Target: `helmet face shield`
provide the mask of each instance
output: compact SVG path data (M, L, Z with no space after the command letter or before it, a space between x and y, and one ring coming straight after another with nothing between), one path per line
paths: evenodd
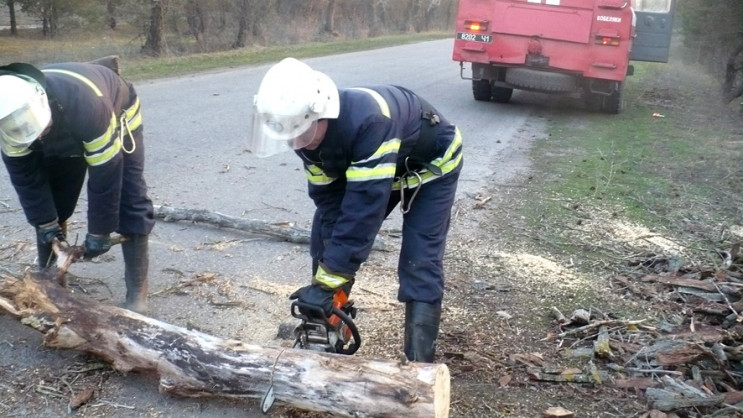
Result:
M251 137L248 142L248 149L259 157L266 157L286 151L304 148L312 142L317 132L317 120L295 115L280 115L269 113L263 113L254 108L252 122Z
M3 77L9 93L14 95L0 98L5 109L0 118L0 145L5 149L23 150L29 147L31 143L40 137L51 121L51 113L46 94L42 86L35 81L30 79L26 80L19 77Z
M15 148L26 148L35 140L41 136L48 123L48 119L43 119L43 115L38 115L30 105L28 103L0 120L0 134L4 143Z

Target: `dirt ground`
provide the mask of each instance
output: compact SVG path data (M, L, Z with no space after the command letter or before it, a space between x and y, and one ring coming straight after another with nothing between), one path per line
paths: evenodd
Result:
M548 383L530 378L530 366L561 369L586 366L586 362L566 357L566 340L552 337L559 330L549 308L559 306L565 314L579 308L630 319L652 318L660 313L652 303L613 289L608 278L627 267L627 255L658 252L668 244L660 238L640 239L652 235L647 229L623 223L615 214L598 206L584 206L574 212L589 221L578 235L564 237L610 247L617 244L628 251L614 258L596 261L588 244L584 254L567 254L554 250L554 244L540 240L540 232L528 226L519 213L523 207L548 196L533 195L533 184L550 180L536 167L518 183L495 184L485 195L463 196L456 202L446 259L447 283L437 360L448 365L452 375L452 417L539 417L550 407L561 407L575 413L575 417L635 417L648 409L641 392L603 384L566 382ZM116 416L258 416L255 401L225 401L221 400L173 401L163 394L147 398L148 407L122 393L121 379L133 380L156 393L156 377L138 374L122 376L94 358L74 352L46 349L39 345L40 338L31 330L10 340L0 335L0 344L42 353L40 361L20 371L10 359L0 359L0 415L8 417L64 416L71 395L92 387L96 391L91 401L70 414L83 417ZM364 357L397 359L401 350L403 309L395 299L395 257L375 252L360 273L366 280L353 288L360 310L359 326L364 338ZM244 290L261 288L265 297L285 297L292 289L253 282L239 286L227 276L204 276L202 272L183 272L173 269L171 285L154 289L153 303L186 303L209 300L217 315L235 315L234 309L249 307L251 302ZM556 109L540 108L518 134L524 142L547 140L546 123ZM104 300L112 300L109 288L95 280L81 276L73 278L72 287ZM0 248L4 265L16 267L17 260L33 253L28 242ZM208 319L179 317L176 322L219 334L221 330L211 328ZM227 235L224 240L202 249L218 256L241 239ZM300 411L278 407L271 411L272 416L291 417L311 416ZM305 251L300 247L283 248L288 259ZM731 233L743 240L740 223ZM240 301L240 307L219 301ZM286 345L290 342L274 340L276 344ZM55 364L65 364L65 369L55 368ZM0 274L11 274L7 267Z

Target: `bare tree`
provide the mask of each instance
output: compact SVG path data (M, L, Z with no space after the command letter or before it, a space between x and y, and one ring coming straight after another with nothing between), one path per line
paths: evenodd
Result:
M186 19L190 33L196 40L200 48L204 52L208 50L207 43L207 33L209 25L209 17L207 9L208 5L202 0L187 0L185 7Z
M737 48L730 53L725 66L725 74L722 88L723 100L729 103L736 98L743 96L743 43L740 43Z
M142 52L148 55L155 56L161 56L164 52L164 21L165 5L163 4L163 0L143 0L149 3L151 8L149 22L146 32L146 40L144 45L142 48Z
M17 36L18 32L17 28L17 24L15 12L15 0L5 0L6 5L8 6L10 23L10 32L12 36Z
M232 48L241 48L245 47L246 43L247 35L249 28L249 19L250 9L251 0L239 0L238 7L238 27L237 31L236 38L232 45Z
M116 16L116 12L117 0L106 0L106 15L107 13L106 22L110 29L116 29L117 23Z
M335 16L336 0L329 0L326 8L324 14L324 20L323 31L329 33L333 34L335 31L334 22Z

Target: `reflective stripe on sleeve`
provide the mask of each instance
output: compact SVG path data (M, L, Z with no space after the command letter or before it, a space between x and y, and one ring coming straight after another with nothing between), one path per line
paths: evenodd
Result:
M112 159L121 150L121 142L119 136L115 134L117 123L116 117L112 113L111 121L107 130L103 135L91 141L83 142L85 153L85 159L90 166L95 166L103 164Z
M319 266L317 272L314 277L315 281L331 289L335 289L344 285L350 281L342 276L335 275L324 270L322 266Z
M431 164L440 168L443 176L451 172L457 168L461 163L463 156L461 151L462 141L461 132L456 128L455 138L449 146L443 156L431 161ZM418 171L420 176L420 180L415 176L410 176L404 180L404 187L408 188L412 188L416 187L420 184L424 184L437 178L439 176L426 169ZM399 178L393 184L393 190L399 190L403 183Z
M133 131L139 127L142 123L142 117L140 109L140 102L138 97L134 104L127 109L126 108L125 114L126 122L127 120L129 130Z
M28 147L14 147L3 143L1 145L3 153L9 157L20 157L28 155L33 151Z
M357 182L390 178L394 177L396 169L396 163L384 163L386 164L381 164L375 167L357 167L351 166L346 172L346 177L349 182Z
M325 174L322 169L315 165L307 165L305 171L305 173L309 183L315 185L320 186L327 185L335 181L335 178L330 177Z
M346 177L349 182L355 182L372 180L376 180L394 177L396 169L396 158L401 143L400 139L394 138L383 142L380 147L368 158L357 162L353 162L346 172ZM380 163L378 161L389 161Z

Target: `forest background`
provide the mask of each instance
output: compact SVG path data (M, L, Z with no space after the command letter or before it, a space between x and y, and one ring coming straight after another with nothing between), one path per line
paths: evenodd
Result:
M7 11L0 16L7 20L6 29L0 31L0 57L3 61L20 57L37 65L63 58L42 53L50 49L36 47L22 40L56 42L77 40L89 48L65 48L65 60L86 60L113 53L127 59L178 57L227 51L257 52L262 49L308 43L432 32L450 33L454 31L458 2L454 0L0 0ZM729 102L743 95L743 0L676 0L676 30L681 34L692 61L703 64L707 71L719 81L722 99Z

